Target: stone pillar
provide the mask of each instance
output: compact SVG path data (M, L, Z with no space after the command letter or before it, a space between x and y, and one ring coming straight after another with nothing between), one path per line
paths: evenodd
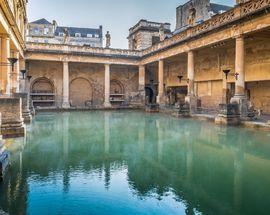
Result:
M19 93L20 91L20 82L19 78L20 74L20 64L19 59L20 57L19 52L15 52L14 56L18 59L18 60L14 66L14 71L11 72L11 92L14 93Z
M69 65L67 61L64 61L63 64L63 97L62 108L70 108L69 95Z
M140 99L143 106L145 105L145 67L144 65L140 65L139 68L139 88L138 90L140 95Z
M158 74L158 78L159 84L158 90L157 103L160 104L164 104L164 62L163 60L159 60Z
M223 77L222 82L223 80L222 87L222 104L226 104L230 103L228 101L228 85L226 77L226 76L223 72Z
M22 106L22 114L23 122L26 123L30 123L32 119L32 116L30 110L30 98L29 93L13 93L12 97L13 96L15 98L21 98Z
M3 94L11 95L10 94L10 75L11 67L9 66L2 66L1 71L2 71L1 73L2 85L1 90ZM10 39L8 36L4 35L1 39L1 52L2 50L1 57L1 62L4 63L9 64L8 58L10 58Z
M188 68L187 68L188 86L188 94L185 99L185 102L189 105L191 114L192 113L195 113L197 110L197 99L195 95L194 86L195 67L194 62L194 53L193 51L189 51L188 54L188 58L187 62Z
M236 51L235 58L235 74L237 75L237 79L235 83L235 94L233 98L231 99L231 103L235 103L239 105L239 111L241 115L241 117L246 117L248 113L247 96L246 98L245 91L245 68L244 61L245 51L244 44L244 40L243 36L236 38L236 48L235 53Z
M104 85L104 107L107 108L111 107L110 98L110 66L109 64L105 64L105 70Z

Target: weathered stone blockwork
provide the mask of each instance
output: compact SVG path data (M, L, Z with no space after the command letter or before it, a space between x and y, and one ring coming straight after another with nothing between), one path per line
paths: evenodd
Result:
M21 98L0 98L0 111L2 115L2 121L1 128L2 134L4 138L9 137L20 137L25 135L25 129L22 116L22 103Z

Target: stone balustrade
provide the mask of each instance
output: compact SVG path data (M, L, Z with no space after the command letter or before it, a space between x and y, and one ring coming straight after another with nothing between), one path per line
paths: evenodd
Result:
M67 45L59 44L31 43L27 43L27 50L30 51L46 53L46 52L59 54L60 53L67 54L80 55L95 56L100 57L121 58L137 59L141 57L141 52L137 51L128 50L122 49L113 49L101 48L86 46L79 46Z

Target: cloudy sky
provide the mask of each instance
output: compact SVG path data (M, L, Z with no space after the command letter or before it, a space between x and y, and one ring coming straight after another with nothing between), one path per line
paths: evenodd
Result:
M141 19L146 19L151 21L164 22L168 22L172 24L172 31L175 27L175 8L187 1L185 0L30 0L28 6L28 16L30 22L41 18L45 18L49 21L56 20L59 25L65 26L98 28L99 25L103 25L104 32L108 30L111 32L112 42L112 46L115 48L127 48L127 43L128 29L138 22ZM230 5L234 5L235 0L212 0L211 2Z

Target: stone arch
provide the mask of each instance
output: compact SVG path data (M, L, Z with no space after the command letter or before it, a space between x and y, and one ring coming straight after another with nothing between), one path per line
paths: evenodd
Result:
M85 78L84 78L81 77L73 79L70 83L70 96L70 102L71 106L76 107L86 107L91 105L93 100L93 90L91 82Z
M55 89L54 85L50 79L43 77L39 78L38 78L34 80L31 86L31 93L39 93L44 94L49 93L53 94L55 91Z
M110 83L110 93L113 94L125 94L125 88L123 84L118 80L111 80Z

